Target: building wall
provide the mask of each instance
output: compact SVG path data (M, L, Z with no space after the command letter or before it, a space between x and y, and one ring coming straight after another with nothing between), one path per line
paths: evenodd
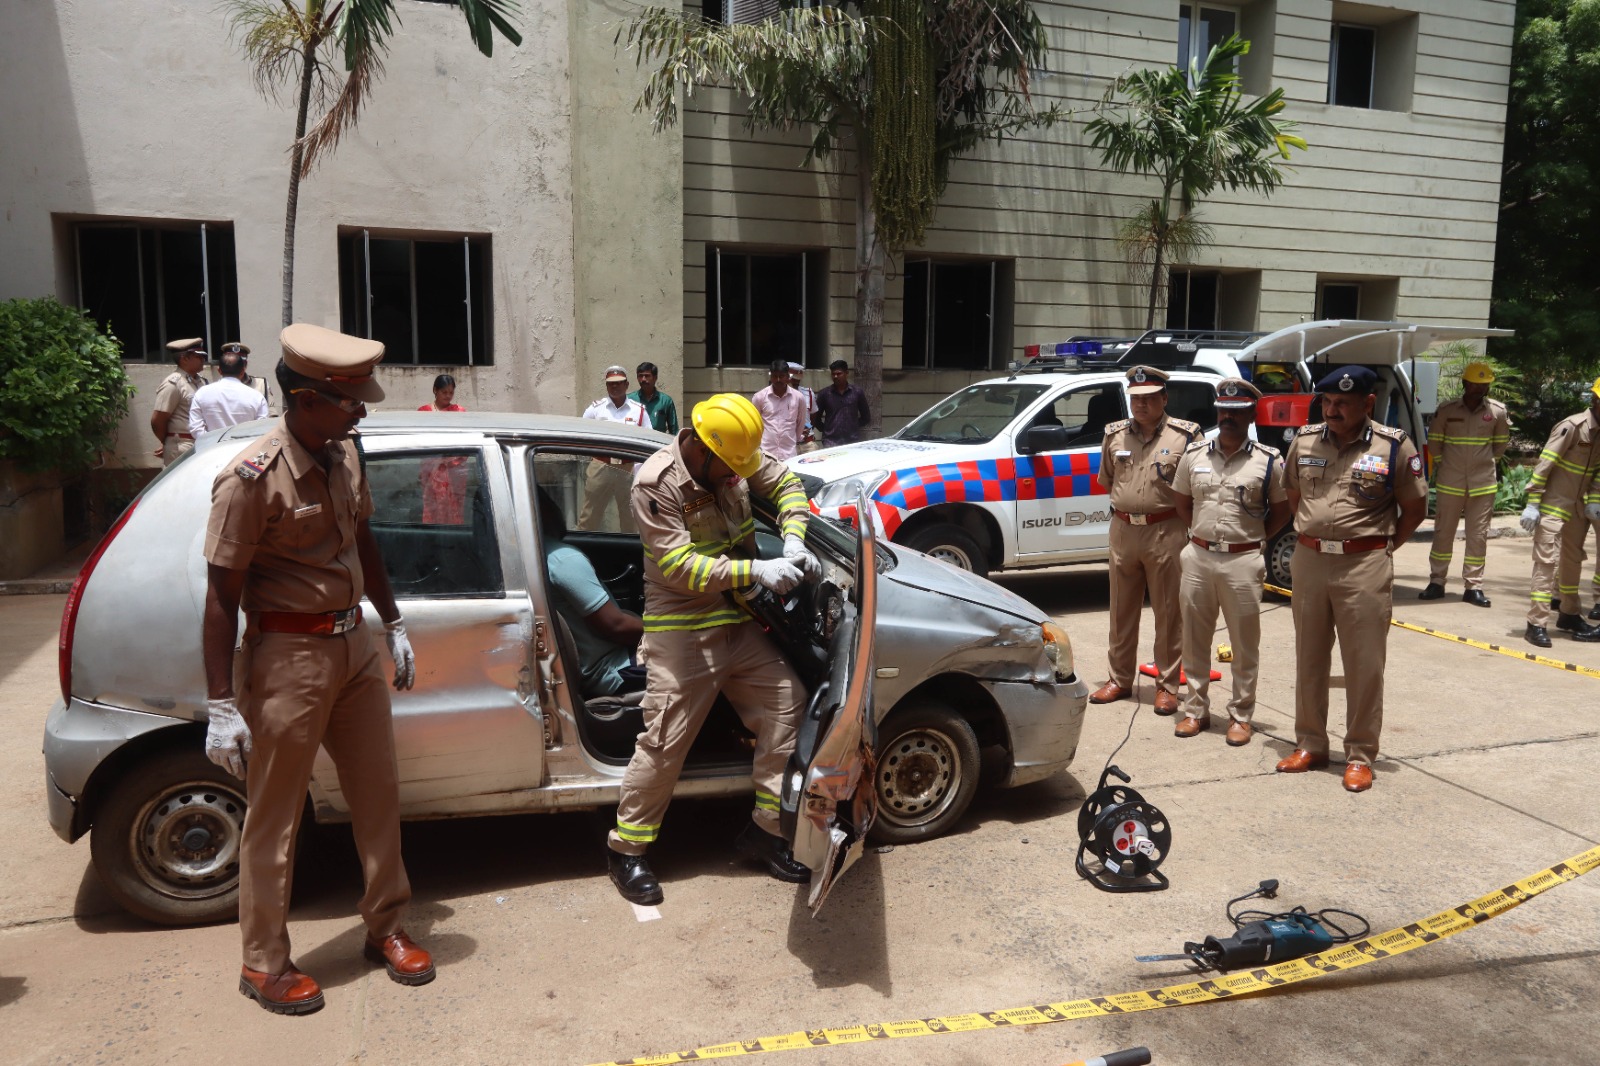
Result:
M1287 184L1272 196L1221 193L1202 204L1201 216L1214 230L1215 244L1194 258L1193 269L1230 272L1222 296L1234 328L1269 330L1316 317L1317 278L1369 279L1362 315L1466 325L1483 325L1488 316L1514 3L1509 0L1413 0L1355 5L1319 0L1257 0L1238 6L1254 46L1242 71L1248 89L1280 86L1311 150L1296 154ZM1056 103L1075 112L1072 121L989 146L956 164L923 254L1004 258L1015 265L1012 344L995 362L1020 358L1022 345L1082 334L1134 334L1143 327L1145 290L1132 283L1113 238L1119 222L1155 193L1152 180L1107 172L1084 140L1083 125L1115 76L1139 67L1173 64L1177 56L1178 0L1119 0L1115 3L1037 1L1052 50L1032 89L1041 106ZM684 354L687 399L722 390L753 392L766 381L762 368L706 367L706 245L815 249L829 260L829 358L852 358L854 157L848 147L827 161L802 167L806 138L802 133L745 132L739 99L729 90L707 90L687 102L684 126ZM896 428L939 397L987 374L900 369L904 291L896 259L888 280L884 330L885 428ZM1330 25L1335 18L1380 26L1378 92L1409 111L1371 110L1327 105Z
M681 224L676 139L652 138L647 123L620 108L637 92L638 73L610 44L620 0L523 0L520 48L497 38L493 59L477 53L455 6L399 0L401 22L358 127L301 185L296 251L295 318L337 328L340 323L337 235L341 226L490 235L493 367L381 367L389 409L414 407L431 399L431 380L444 368L459 379L457 400L470 408L574 413L602 391L600 369L636 344L653 350L660 334L676 349L680 300L676 278ZM0 46L0 85L7 100L27 102L0 111L0 298L49 295L77 302L71 222L79 218L180 219L232 224L237 250L240 337L256 351L251 372L271 375L281 320L281 266L292 108L261 99L217 5L128 0L114 5L37 1L9 5ZM136 467L156 464L147 420L156 387L170 366L129 363L137 394L119 441L119 461Z

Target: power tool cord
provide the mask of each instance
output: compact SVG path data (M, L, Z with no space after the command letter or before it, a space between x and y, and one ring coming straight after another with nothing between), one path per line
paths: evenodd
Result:
M1276 899L1278 884L1277 880L1268 880L1260 883L1257 889L1229 901L1225 909L1226 915L1236 930L1254 921L1291 920L1296 916L1308 915L1327 928L1334 944L1348 943L1366 936L1371 932L1371 925L1363 916L1343 909L1329 908L1310 913L1302 905L1286 912L1272 912L1257 910L1234 911L1235 905L1254 898ZM1329 915L1341 916L1360 925L1359 930L1349 931Z

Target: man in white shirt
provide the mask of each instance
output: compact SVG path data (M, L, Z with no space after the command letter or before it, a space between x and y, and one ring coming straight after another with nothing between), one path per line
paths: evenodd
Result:
M217 430L244 422L268 417L268 406L263 396L242 381L246 368L246 358L237 351L224 350L217 363L218 380L198 388L191 405L191 431L197 433Z
M625 533L635 533L637 529L632 516L630 498L635 464L618 459L592 458L586 478L585 496L578 523L582 530L605 530L613 528ZM611 365L605 372L606 396L591 403L582 414L585 419L609 420L649 428L651 424L648 413L642 404L628 397L628 374L621 365ZM605 526L606 511L614 503L617 514L617 527Z
M805 398L796 390L790 388L790 373L788 361L776 359L769 368L769 386L756 393L751 400L763 418L762 450L777 459L786 460L796 455L799 443L804 436L808 413Z

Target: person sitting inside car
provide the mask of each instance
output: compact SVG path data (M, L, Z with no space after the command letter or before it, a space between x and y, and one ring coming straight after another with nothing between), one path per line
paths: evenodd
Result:
M567 527L562 510L541 487L538 492L542 540L553 608L567 624L578 652L583 693L588 699L644 690L646 679L645 667L636 663L635 653L644 630L641 617L619 607L599 579L590 560L581 550L563 542Z

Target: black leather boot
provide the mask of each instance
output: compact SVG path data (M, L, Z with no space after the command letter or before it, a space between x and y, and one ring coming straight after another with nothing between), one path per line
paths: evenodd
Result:
M1545 627L1530 623L1526 626L1524 638L1527 642L1541 648L1552 648L1552 642Z
M1430 582L1419 595L1418 598L1422 600L1432 600L1442 598L1445 593L1445 588L1443 584Z
M1491 601L1481 589L1469 589L1464 592L1462 598L1464 602L1483 608L1487 608L1491 606Z
M607 851L609 875L621 895L630 902L642 905L653 905L661 903L664 897L660 886L645 857L620 854L608 846Z
M742 854L763 864L773 877L787 883L804 883L810 880L811 870L794 859L789 845L781 839L766 832L751 821L735 840L735 848Z

